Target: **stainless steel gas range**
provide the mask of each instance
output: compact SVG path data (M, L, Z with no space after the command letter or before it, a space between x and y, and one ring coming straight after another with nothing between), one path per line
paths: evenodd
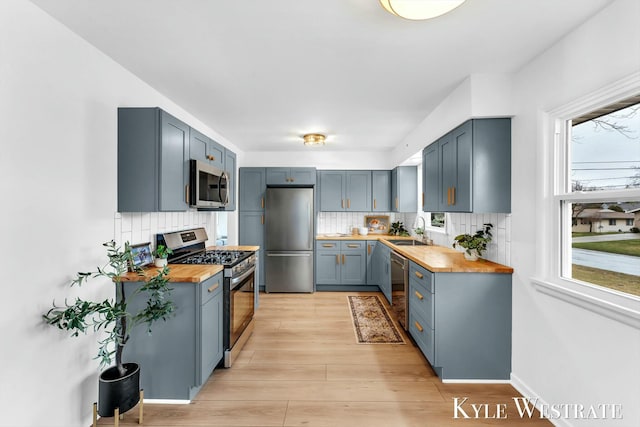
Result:
M169 263L180 264L215 264L224 266L223 298L224 302L223 325L224 367L230 367L253 330L253 318L255 310L255 275L256 257L254 252L234 250L207 250L205 246L208 237L204 228L199 228L188 230L158 234L156 244L163 244L174 252L168 258Z

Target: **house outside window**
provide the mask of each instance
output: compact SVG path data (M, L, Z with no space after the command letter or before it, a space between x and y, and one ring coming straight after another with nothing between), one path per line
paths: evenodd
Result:
M555 199L560 221L556 228L560 234L558 253L560 257L558 272L560 278L590 286L594 285L625 294L636 298L640 297L640 233L635 233L636 209L640 211L640 93L570 117L559 125L556 144L557 180L555 184Z

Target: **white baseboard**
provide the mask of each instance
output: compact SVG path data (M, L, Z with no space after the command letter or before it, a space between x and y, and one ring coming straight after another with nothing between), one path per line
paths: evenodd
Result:
M542 406L547 404L536 392L522 381L522 380L512 373L511 374L511 384L522 396L532 398L536 398L536 408L539 412ZM546 419L550 422L555 426L560 427L572 427L572 424L568 420L560 418L554 419Z
M446 383L473 384L509 384L512 382L509 380L502 380L482 379L441 379L442 383Z

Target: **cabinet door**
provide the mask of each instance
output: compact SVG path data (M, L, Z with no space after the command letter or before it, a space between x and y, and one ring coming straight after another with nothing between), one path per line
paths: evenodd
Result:
M379 270L379 281L378 285L390 304L392 300L391 272L390 249L381 243L379 246L379 258L377 262Z
M190 129L189 146L189 156L191 159L198 160L204 162L208 164L209 160L207 157L207 147L211 139L194 129Z
M319 171L320 187L320 211L345 211L345 206L344 193L345 175L343 171Z
M159 189L159 211L184 211L188 209L186 201L186 189L188 184L189 128L186 124L162 111L161 116L161 131Z
M472 147L473 141L472 122L468 121L454 130L452 133L452 139L455 145L455 169L456 173L455 178L452 185L450 212L471 212L473 207L472 204L472 158L473 152Z
M470 120L442 138L439 144L440 156L441 195L440 200L440 210L446 212L471 212L472 208L471 202L472 134L472 125Z
M349 249L349 243L343 243L341 253L341 278L340 283L346 285L362 285L366 284L366 266L367 258L365 245L360 244L363 242L354 242L351 246L360 246L359 248Z
M366 269L367 285L377 285L377 276L375 273L375 250L377 243L376 241L367 241L366 245L367 255L367 264Z
M346 208L347 211L359 211L366 212L371 210L371 171L346 171L345 176L346 184L345 188Z
M423 149L423 163L422 167L423 179L423 211L428 212L438 212L442 209L439 204L440 190L440 172L438 158L438 143L436 142Z
M264 199L266 187L265 174L265 168L240 168L239 173L239 190L238 194L239 200L239 209L242 211L264 211Z
M289 178L290 176L290 182L296 185L316 185L316 168L291 168Z
M236 208L236 191L237 187L236 182L236 154L229 150L225 150L225 170L229 177L228 184L228 192L229 202L225 207L225 211L234 211Z
M245 212L241 211L239 214L239 245L260 246L260 248L264 248L264 213L260 211L254 212ZM264 268L259 268L259 277L256 278L258 286L264 286ZM260 250L258 254L260 266L264 266L264 250Z
M214 141L209 138L209 142L207 146L207 154L209 161L210 165L224 171L225 165L225 148L221 145Z
M317 251L315 256L316 260L316 284L333 285L341 284L341 279L340 275L341 269L341 259L339 250L328 250L326 251Z
M392 172L392 186L393 204L392 208L394 212L416 212L417 208L417 166L401 166L395 168Z
M200 328L200 384L205 383L223 356L223 303L222 284L223 278L220 272L213 277L200 284L204 293L218 285L216 289L211 291L215 296L203 302L201 307Z
M290 178L289 176L290 172L290 168L274 168L270 167L266 169L266 185L281 185L290 184Z
M391 171L385 170L375 170L371 172L372 174L372 212L391 212Z

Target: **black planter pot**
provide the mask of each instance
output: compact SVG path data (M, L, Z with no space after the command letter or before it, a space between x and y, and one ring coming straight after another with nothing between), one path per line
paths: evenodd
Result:
M123 363L126 373L124 376L120 377L116 366L107 369L100 374L99 381L98 410L98 414L102 417L113 417L115 408L119 408L119 413L122 414L132 408L139 402L140 392L140 368L138 364L134 363Z

